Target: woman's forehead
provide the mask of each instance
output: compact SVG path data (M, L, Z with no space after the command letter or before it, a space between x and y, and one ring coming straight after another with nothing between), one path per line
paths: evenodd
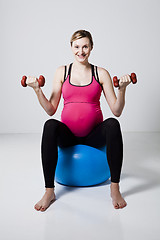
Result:
M73 42L74 45L77 45L75 44L80 45L89 44L89 39L87 37L83 37L83 38L78 39Z

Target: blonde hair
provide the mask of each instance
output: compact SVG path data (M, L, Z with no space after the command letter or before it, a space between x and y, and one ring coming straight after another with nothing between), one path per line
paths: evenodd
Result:
M72 47L73 40L74 41L81 38L86 37L90 40L91 48L92 50L93 46L93 41L92 36L90 32L85 30L79 30L75 32L74 32L71 38L70 43Z

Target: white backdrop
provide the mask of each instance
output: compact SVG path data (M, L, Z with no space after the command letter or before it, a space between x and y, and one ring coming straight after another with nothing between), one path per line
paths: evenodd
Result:
M120 76L134 72L138 75L138 85L129 84L126 93L126 103L125 108L119 120L123 131L160 131L160 96L159 92L160 86L160 68L159 64L160 46L160 16L159 12L160 6L160 1L156 0L98 0L100 1L86 0L77 1L69 0L29 0L25 1L21 0L0 0L0 27L1 31L0 44L1 51L0 58L1 79L0 110L0 133L41 132L44 122L50 118L41 107L38 102L36 95L31 87L22 88L20 84L21 77L24 75L31 75L39 77L40 73L44 75L46 79L46 84L43 90L48 99L50 96L54 72L58 66L67 64L73 61L73 56L70 47L70 39L72 34L79 29L84 29L90 31L93 37L94 44L94 48L90 55L89 62L107 69L113 78L114 75ZM102 93L101 103L104 119L113 116ZM60 116L63 104L62 98L57 112L53 117L60 120Z

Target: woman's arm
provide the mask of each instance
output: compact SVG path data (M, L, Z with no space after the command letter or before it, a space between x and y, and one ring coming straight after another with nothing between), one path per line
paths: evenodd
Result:
M102 84L103 88L104 95L106 99L113 114L117 117L119 117L121 114L123 110L125 103L125 93L127 85L129 85L131 81L130 76L128 75L126 75L120 78L118 92L116 97L116 95L113 86L111 77L109 73L106 69L102 68L98 68L99 72L100 83Z
M64 68L65 67L61 66L56 69L56 70L53 81L53 88L52 90L50 99L48 100L45 96L41 88L40 88L36 78L34 77L28 77L26 82L28 86L32 87L34 90L38 98L40 104L46 112L47 114L51 116L54 115L58 107L60 101L62 88L62 83L64 75Z

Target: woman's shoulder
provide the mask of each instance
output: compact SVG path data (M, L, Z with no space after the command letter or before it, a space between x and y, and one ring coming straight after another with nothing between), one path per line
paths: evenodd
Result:
M64 73L65 69L68 69L70 64L65 64L67 65L62 65L58 66L56 70L62 73Z
M71 64L67 64L65 65L61 65L57 67L56 72L61 76L61 80L63 84L64 80L65 79L68 72L69 66Z
M60 72L64 71L65 67L65 65L61 65L57 67L56 70L56 71Z
M99 78L100 83L103 84L105 78L107 77L107 79L110 75L107 69L103 67L98 66L94 66L97 67L97 70Z
M56 72L60 74L60 75L64 75L65 74L65 70L66 72L69 66L69 64L67 65L61 65L56 68Z
M104 73L108 73L108 70L106 68L98 66L95 65L96 68L97 66L97 71L98 69L99 73L104 74Z
M98 66L94 66L97 67L97 70L100 76L104 75L109 74L108 70L106 68Z

